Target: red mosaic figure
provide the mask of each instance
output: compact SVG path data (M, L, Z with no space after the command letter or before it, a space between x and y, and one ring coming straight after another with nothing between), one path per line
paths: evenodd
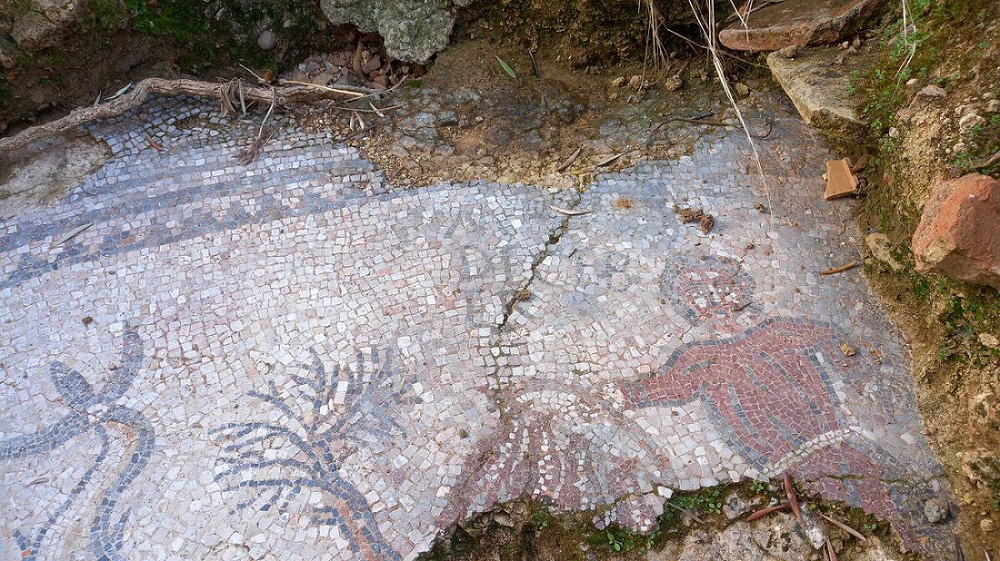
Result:
M767 319L744 331L736 320L738 315L756 313L750 299L754 281L728 260L706 258L699 260L686 260L668 267L661 281L661 292L694 324L709 322L717 333L739 333L734 336L680 346L655 373L640 379L618 384L630 407L677 406L700 400L728 445L763 477L777 477L787 471L800 480L810 480L809 488L829 499L842 500L893 522L907 547L920 548L914 526L925 523L903 496L886 481L906 478L895 467L899 464L878 444L850 427L860 425L847 405L842 402L837 392L854 393L878 372L870 354L836 328L821 322L798 319ZM892 423L876 413L876 425Z

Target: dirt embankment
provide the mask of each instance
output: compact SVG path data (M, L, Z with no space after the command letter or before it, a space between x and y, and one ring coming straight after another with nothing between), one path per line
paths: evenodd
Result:
M1000 173L1000 162L983 166L1000 147L1000 5L993 0L924 0L912 3L906 29L901 19L882 28L868 47L880 56L880 63L853 75L861 113L871 126L866 147L872 158L858 218L866 234L884 235L888 242L874 245L865 266L873 286L909 338L913 352L913 373L928 434L947 470L961 509L961 533L967 548L979 553L979 544L995 552L1000 546L1000 339L1000 294L996 289L959 283L944 277L915 272L911 240L925 204L935 183L977 170L995 177Z
M285 68L314 52L325 52L348 46L357 35L352 29L330 25L320 11L318 1L286 2L279 0L176 0L160 2L156 0L11 0L0 3L0 135L9 127L21 128L34 122L47 120L114 94L123 85L149 77L229 78L245 74L239 65L262 70Z

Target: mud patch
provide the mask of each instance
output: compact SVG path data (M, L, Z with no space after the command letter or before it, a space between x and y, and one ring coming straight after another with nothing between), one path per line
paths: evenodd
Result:
M728 106L699 63L679 58L665 72L644 72L640 65L584 73L555 58L529 57L525 52L500 48L485 41L469 41L456 44L443 54L428 74L401 87L380 105L390 108L379 114L366 107L361 115L372 130L348 140L384 170L392 183L421 187L441 181L491 180L509 184L520 182L554 188L584 188L598 172L626 168L641 159L668 160L691 153L693 142L726 132L723 128L692 122L696 117L726 118ZM497 61L499 55L518 76L511 77ZM752 121L761 119L759 109L745 108Z
M0 219L7 220L17 216L23 209L38 205L47 205L53 203L64 194L83 183L84 179L99 170L112 155L108 146L89 137L80 137L73 139L54 138L18 153L16 159L10 160L0 159Z

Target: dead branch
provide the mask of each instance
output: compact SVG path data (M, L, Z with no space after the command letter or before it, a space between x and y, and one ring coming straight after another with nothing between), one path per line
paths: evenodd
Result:
M851 261L851 262L841 266L836 267L820 272L821 276L828 276L841 273L849 270L859 265L859 261Z
M231 105L229 98L224 91L228 84L184 79L148 78L138 83L133 90L112 101L97 105L78 108L65 117L26 129L8 138L0 138L0 155L20 149L42 139L67 132L79 126L96 120L120 115L144 103L151 94L171 96L180 95L192 95L223 100ZM241 102L254 101L264 104L270 104L276 95L277 105L281 106L330 98L356 98L357 94L307 85L295 84L277 87L273 93L271 87L241 86L239 90Z
M277 104L277 87L271 86L272 98L270 106L260 126L259 132L251 146L239 154L238 158L244 165L248 165L256 159L264 145L271 136L273 131L268 126L268 122Z
M998 151L982 163L976 166L976 170L984 170L990 167L994 164L1000 161L1000 151Z

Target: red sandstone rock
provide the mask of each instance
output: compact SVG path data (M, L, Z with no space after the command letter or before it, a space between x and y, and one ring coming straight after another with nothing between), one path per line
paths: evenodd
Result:
M784 0L783 2L772 4L750 14L746 28L738 21L720 33L719 38L722 44L731 49L757 51L775 51L791 45L802 46L835 42L858 21L871 15L877 4L877 0Z
M940 273L962 281L1000 287L1000 181L978 174L969 174L960 178L940 183L935 187L914 235L912 243L917 269L922 272Z

